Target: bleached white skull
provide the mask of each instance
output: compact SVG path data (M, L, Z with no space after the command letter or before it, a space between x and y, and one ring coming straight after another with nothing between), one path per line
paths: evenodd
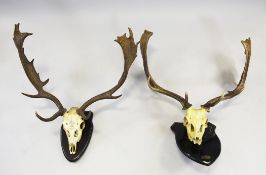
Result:
M201 145L202 141L202 138L204 134L205 130L208 126L208 120L206 115L207 113L207 109L203 108L195 109L191 107L189 108L188 108L186 112L186 117L185 115L183 123L187 130L188 139L194 143L195 144Z
M85 128L85 122L82 118L77 112L77 109L79 108L72 107L74 108L70 108L67 112L64 113L63 118L63 128L66 134L68 139L69 149L70 154L76 154L77 144L80 140L82 136L83 129Z

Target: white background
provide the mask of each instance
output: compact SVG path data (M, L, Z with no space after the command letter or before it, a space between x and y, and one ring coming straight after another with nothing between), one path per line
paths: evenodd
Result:
M109 2L99 1L95 2L85 1L30 1L0 0L0 76L1 80L0 93L0 139L0 174L28 174L52 174L129 175L216 174L266 174L265 168L266 144L265 132L266 117L264 112L266 105L266 70L265 66L266 62L266 1L188 1L184 2L174 1L115 1ZM252 57L245 90L238 97L220 104L209 113L209 121L215 124L222 144L222 153L214 164L209 167L202 166L186 158L177 148L174 136L170 129L173 122L182 121L184 114L179 104L174 100L149 90L145 80L140 52L130 71L127 81L117 94L124 94L119 100L105 100L94 104L89 109L93 110L95 115L94 122L95 128L91 142L83 157L77 163L70 163L65 159L61 150L59 135L62 118L49 123L42 122L34 116L36 110L47 117L56 111L54 104L45 100L33 99L22 96L19 92L35 93L34 89L26 77L19 60L17 52L12 40L14 25L17 21L21 23L21 31L35 33L25 41L25 50L29 59L35 58L35 65L43 80L49 77L50 81L46 88L60 99L65 107L79 106L89 98L114 86L122 73L123 65L123 58L120 46L113 41L117 36L127 32L127 27L132 27L137 42L145 28L154 32L149 45L148 58L151 71L156 81L164 87L182 95L187 91L191 102L196 107L215 96L232 89L239 80L245 61L244 50L240 41L248 37L252 39Z

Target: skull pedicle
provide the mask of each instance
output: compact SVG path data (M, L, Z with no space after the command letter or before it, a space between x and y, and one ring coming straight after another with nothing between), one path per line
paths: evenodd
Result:
M186 116L184 117L184 121L183 123L187 130L188 139L194 143L195 144L201 145L202 141L202 138L204 134L205 130L208 126L208 120L206 115L207 111L205 108L195 109L191 107L187 109Z
M85 127L85 123L81 116L79 114L78 116L77 109L79 109L74 107L64 113L63 118L63 128L66 134L68 139L69 149L70 154L76 154L77 144L80 140L82 136L82 132Z

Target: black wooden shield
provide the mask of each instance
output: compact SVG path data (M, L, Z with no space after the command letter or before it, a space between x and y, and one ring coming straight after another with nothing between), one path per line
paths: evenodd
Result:
M215 130L216 126L209 122L204 134L202 142L202 144L200 145L195 144L188 139L187 134L186 127L182 124L184 123L179 123L175 122L171 127L171 129L175 134L176 142L178 147L183 154L190 159L194 161L203 165L209 166L210 165L217 159L220 154L221 150L221 144L219 139L215 132Z

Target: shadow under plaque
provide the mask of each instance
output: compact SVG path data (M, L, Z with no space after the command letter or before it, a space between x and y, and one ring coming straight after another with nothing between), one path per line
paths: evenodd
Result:
M203 165L209 166L210 165L217 159L220 154L221 150L221 144L219 139L215 132L215 130L216 126L209 122L202 139L202 144L200 145L195 144L191 141L188 139L187 134L186 127L181 123L175 122L171 127L171 129L174 133L175 135L176 143L181 152L187 157L192 160Z
M93 125L92 121L93 117L93 113L90 111L85 111L85 115L88 116L90 116L88 120L85 120L85 127L82 133L82 136L80 140L77 144L76 154L70 154L69 149L68 140L65 132L63 128L63 124L61 127L60 137L61 141L61 145L63 153L65 157L68 161L73 162L77 161L83 154L87 148L90 142L93 131Z

